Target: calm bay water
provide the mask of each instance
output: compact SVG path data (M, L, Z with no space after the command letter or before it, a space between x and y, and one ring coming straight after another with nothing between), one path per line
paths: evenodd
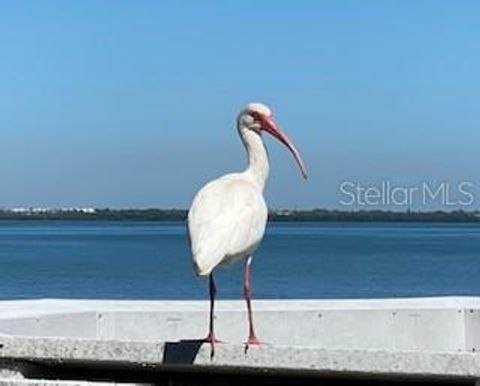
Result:
M253 268L254 295L258 298L337 298L454 295L480 295L480 226L473 224L295 223L270 223L265 238L254 259ZM191 267L184 224L171 222L0 221L0 299L11 299L52 297L71 298L154 299L207 299L206 280L194 277ZM218 298L241 298L242 275L241 264L221 269L217 274Z

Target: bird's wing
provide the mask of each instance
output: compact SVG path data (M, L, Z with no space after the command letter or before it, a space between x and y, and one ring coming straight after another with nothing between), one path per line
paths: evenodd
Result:
M188 228L193 262L198 274L203 275L209 274L216 266L229 257L246 254L257 246L263 236L267 215L267 209L261 193L250 183L238 178L226 176L208 184L197 193L188 215Z

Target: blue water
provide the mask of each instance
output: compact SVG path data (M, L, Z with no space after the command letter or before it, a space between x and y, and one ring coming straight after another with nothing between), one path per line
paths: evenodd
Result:
M480 226L463 224L270 223L265 238L254 259L253 266L254 295L258 298L336 298L453 295L480 295ZM189 257L184 223L139 222L0 221L0 299L11 299L52 297L71 298L154 299L207 299L206 281L193 275ZM218 298L241 298L242 266L238 264L221 270L217 273Z

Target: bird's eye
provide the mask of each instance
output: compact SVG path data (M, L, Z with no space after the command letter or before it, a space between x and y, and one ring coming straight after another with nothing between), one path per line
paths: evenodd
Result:
M254 111L252 111L251 113L250 111L250 115L254 120L258 121L256 120L259 120L260 116L258 112Z

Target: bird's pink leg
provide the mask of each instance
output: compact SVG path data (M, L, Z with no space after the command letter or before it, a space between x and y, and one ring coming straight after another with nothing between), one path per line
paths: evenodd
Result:
M215 343L221 343L221 341L216 338L214 331L214 305L216 293L216 287L214 281L213 272L209 276L209 282L210 304L210 315L209 328L209 332L207 336L203 342L210 343L211 347L211 358L213 358L215 351Z
M250 345L258 345L261 343L256 336L254 329L253 317L251 303L251 297L252 293L251 288L251 278L250 267L252 258L251 256L246 259L245 263L244 278L244 295L247 307L248 314L249 330L249 334L247 342L245 344L246 351Z

